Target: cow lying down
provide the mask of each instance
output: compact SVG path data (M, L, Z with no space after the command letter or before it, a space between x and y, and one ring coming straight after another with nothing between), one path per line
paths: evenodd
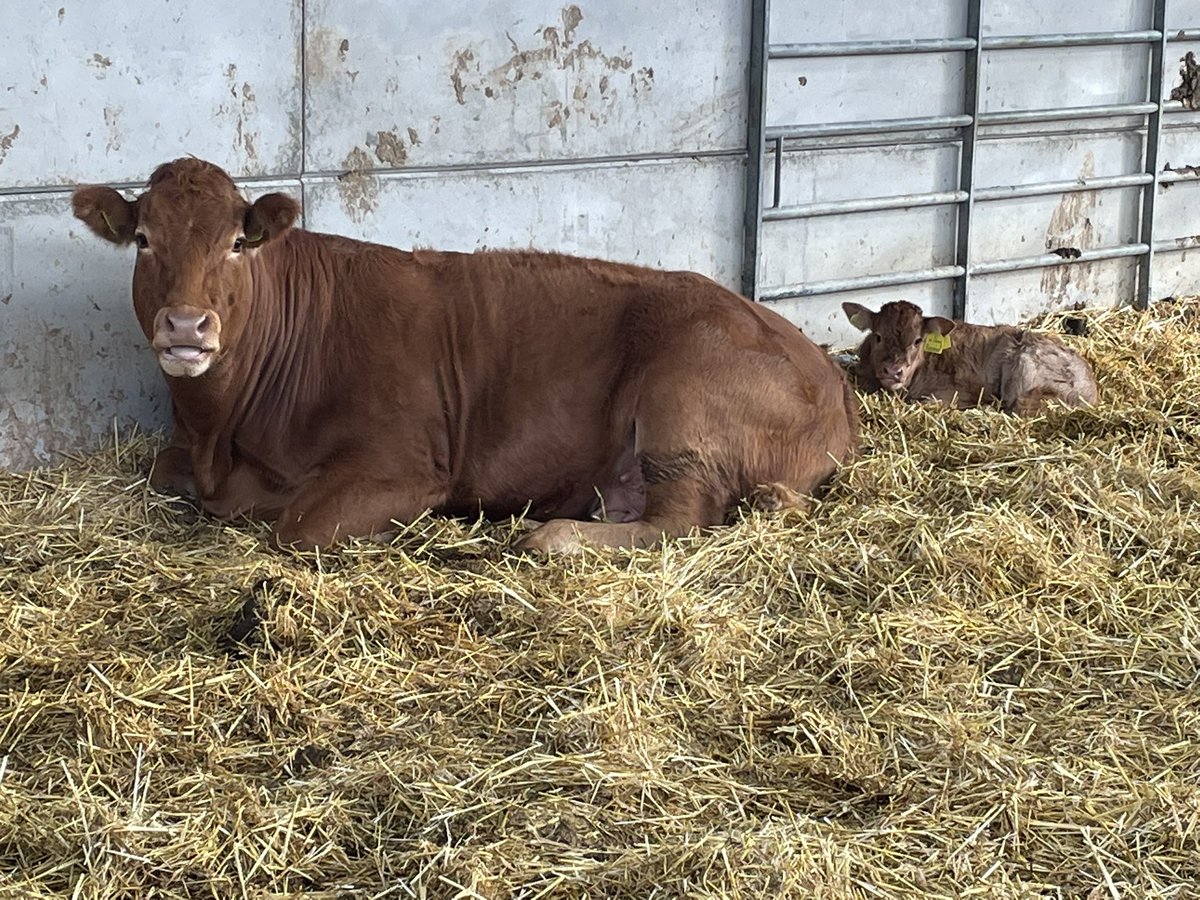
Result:
M1035 414L1047 401L1054 400L1072 406L1097 403L1097 385L1087 360L1052 339L1017 327L973 325L940 317L925 317L917 306L903 301L886 303L877 313L855 303L845 302L842 307L853 325L870 333L859 347L858 378L863 390L903 392L914 400L932 399L961 408L997 402L1004 410L1022 415Z
M159 166L144 193L131 201L106 186L81 186L73 195L74 214L107 242L137 247L132 288L134 310L170 387L174 417L174 438L155 460L150 479L155 488L195 492L208 512L223 518L250 516L271 520L276 544L308 548L385 532L429 509L448 514L529 517L547 521L524 539L531 550L572 550L582 545L641 546L723 520L729 505L761 488L768 503L800 503L857 449L857 401L839 369L792 324L695 273L669 272L537 252L413 252L292 228L299 206L278 192L247 203L224 170L189 157Z

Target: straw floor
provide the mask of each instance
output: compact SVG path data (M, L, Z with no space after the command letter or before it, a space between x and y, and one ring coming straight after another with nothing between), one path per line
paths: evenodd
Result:
M731 526L650 552L598 553L545 563L506 551L519 526L423 519L387 546L360 544L314 559L268 551L262 526L230 527L180 512L142 482L156 442L143 436L33 474L0 475L0 898L257 897L1121 898L1200 897L1200 314L1182 301L1152 311L1088 312L1089 336L1068 339L1097 365L1102 405L1023 421L989 409L957 412L871 397L864 404L864 455L810 514L742 514ZM1038 326L1061 332L1054 315Z

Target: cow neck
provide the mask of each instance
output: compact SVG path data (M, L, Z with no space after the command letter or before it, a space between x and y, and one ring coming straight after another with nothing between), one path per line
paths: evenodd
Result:
M219 364L199 379L171 379L176 408L183 412L183 423L193 438L193 466L199 488L214 491L232 470L237 446L243 446L257 456L273 456L262 444L266 435L278 435L303 415L305 402L313 402L300 349L324 346L324 317L314 315L312 272L296 272L297 261L304 257L291 246L296 238L290 233L251 259L251 286L248 318L237 343Z

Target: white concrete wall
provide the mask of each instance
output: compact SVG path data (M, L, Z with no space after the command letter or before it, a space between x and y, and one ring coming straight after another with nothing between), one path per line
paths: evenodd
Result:
M606 0L601 3L525 0L419 3L402 0L263 0L257 3L144 0L140 3L10 0L0 6L5 61L0 66L0 466L21 468L91 444L133 421L151 429L166 422L165 390L128 300L133 256L93 238L69 214L69 191L76 183L106 183L138 189L158 163L190 153L222 165L252 192L281 184L303 197L306 226L407 246L544 248L705 272L732 287L740 278L749 7L741 2Z

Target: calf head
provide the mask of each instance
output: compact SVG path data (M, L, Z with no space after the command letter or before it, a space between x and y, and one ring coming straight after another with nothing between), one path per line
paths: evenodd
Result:
M956 322L942 317L926 317L916 305L903 301L888 302L877 312L855 303L843 302L843 309L852 324L863 331L871 332L859 349L860 367L874 378L883 389L894 391L906 389L925 360L926 353L937 348L935 334L943 338L953 331Z
M208 162L186 157L160 166L151 176L147 190L132 201L105 186L81 186L72 195L74 214L99 236L117 245L136 244L137 252L133 281L134 311L166 375L189 379L203 375L236 343L252 311L252 271L256 252L288 229L298 216L298 204L290 197L277 193L265 195L252 204L244 199L227 173Z

